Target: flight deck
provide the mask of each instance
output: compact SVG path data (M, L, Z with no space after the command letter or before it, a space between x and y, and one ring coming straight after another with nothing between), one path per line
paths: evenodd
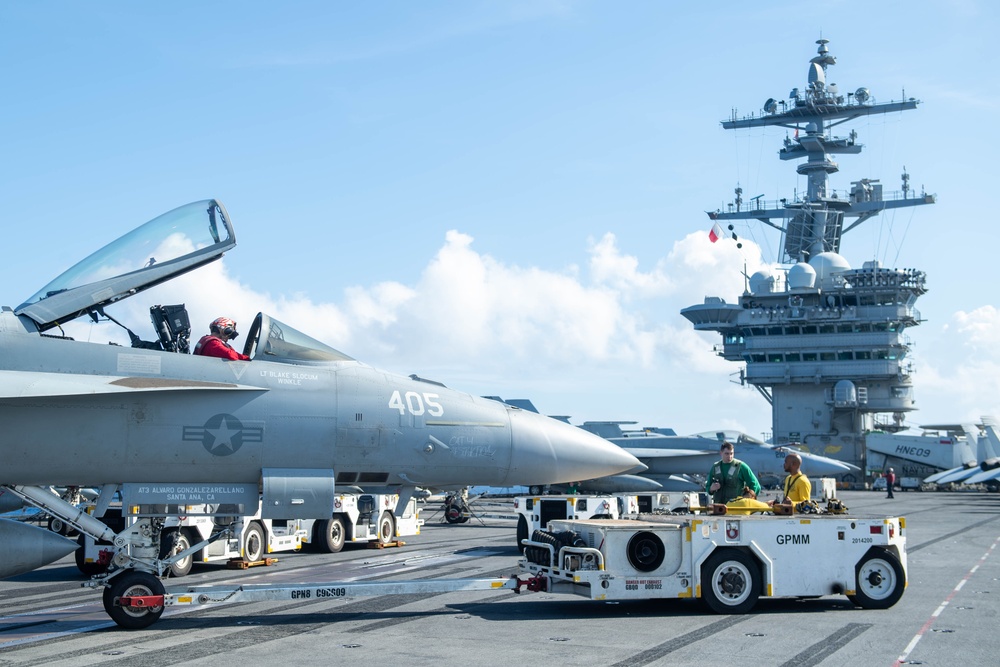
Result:
M994 624L1000 609L1000 553L1000 495L987 493L900 493L891 501L876 491L839 494L853 515L906 517L908 589L891 610L855 608L843 595L806 599L762 598L750 614L719 616L688 600L597 602L572 595L545 593L516 595L510 590L249 602L195 610L171 607L151 629L119 631L103 611L100 593L77 587L83 580L71 557L0 584L0 662L7 664L145 664L212 664L222 660L256 664L275 661L360 660L414 665L473 664L486 666L536 663L594 665L718 664L734 651L758 664L832 665L840 664L892 665L905 652L911 664L989 664L1000 648ZM514 544L515 521L486 518L455 525L436 519L428 505L426 526L401 549L379 551L349 547L337 554L282 554L277 565L234 572L213 564L198 567L182 582L202 585L342 580L365 582L423 579L505 577L516 572L520 554Z

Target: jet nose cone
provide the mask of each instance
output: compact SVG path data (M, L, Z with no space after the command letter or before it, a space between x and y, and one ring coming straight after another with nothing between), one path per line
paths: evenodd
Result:
M560 421L522 410L512 409L510 415L513 451L507 484L526 485L538 485L586 480L644 468L638 459L614 444L582 429Z

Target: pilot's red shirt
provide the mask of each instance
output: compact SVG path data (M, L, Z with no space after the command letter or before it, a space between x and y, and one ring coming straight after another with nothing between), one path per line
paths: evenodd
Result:
M232 360L250 360L250 357L239 352L234 349L221 339L211 334L202 337L196 345L193 354L206 356L217 357Z

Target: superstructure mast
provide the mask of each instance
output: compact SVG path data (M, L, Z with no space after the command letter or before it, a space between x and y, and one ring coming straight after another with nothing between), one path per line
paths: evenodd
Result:
M800 160L796 171L808 179L806 194L769 203L758 196L744 203L740 187L727 209L708 212L715 221L758 220L782 233L782 258L788 272L761 270L749 278L748 288L735 305L715 296L681 311L698 330L719 332L723 338L719 356L747 364L740 380L757 388L771 404L774 443L801 442L813 451L830 454L864 466L864 433L874 427L876 414L889 412L896 427L903 421L903 412L915 409L907 354L910 348L904 330L921 322L914 301L926 291L924 273L913 269L887 269L872 261L854 270L839 253L843 235L885 210L935 203L934 195L912 192L905 170L900 192L884 192L878 179L864 178L851 182L849 190L832 189L829 178L840 170L834 155L860 153L863 147L853 129L845 138L832 135L835 127L861 117L915 109L919 102L913 98L879 104L865 86L845 95L827 80L828 68L837 62L827 48L828 40L819 39L818 54L810 60L806 88L793 88L787 100L768 99L759 113L722 121L724 130L778 125L793 131L778 152L781 160Z

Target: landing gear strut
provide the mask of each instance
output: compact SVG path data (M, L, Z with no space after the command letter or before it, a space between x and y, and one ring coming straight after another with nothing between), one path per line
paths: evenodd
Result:
M445 500L444 515L445 520L450 524L467 523L471 515L471 511L466 502L464 497L460 494L452 494L447 496Z

